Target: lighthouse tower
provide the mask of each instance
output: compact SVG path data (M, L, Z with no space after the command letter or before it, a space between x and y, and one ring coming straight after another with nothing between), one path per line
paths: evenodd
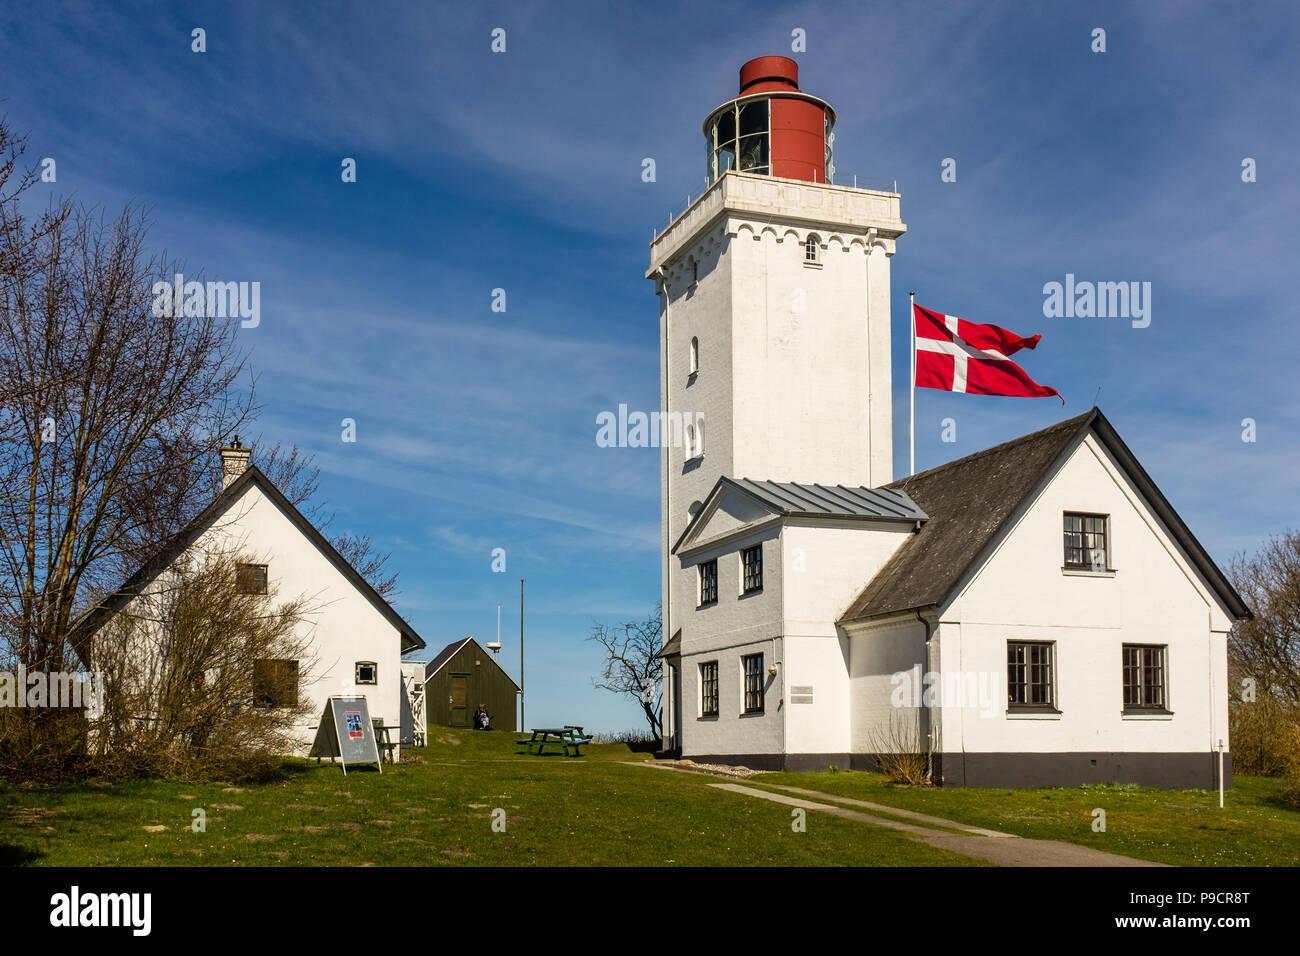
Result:
M664 637L670 640L679 626L671 620L674 607L691 606L691 598L673 593L679 584L690 588L690 576L674 573L671 549L720 477L874 488L892 481L890 265L897 238L904 233L898 192L837 184L832 154L835 112L827 102L799 89L797 63L783 56L763 56L742 65L738 95L709 113L703 127L708 188L652 242L647 278L653 279L660 304L661 400L665 424L683 422L681 443L661 434Z

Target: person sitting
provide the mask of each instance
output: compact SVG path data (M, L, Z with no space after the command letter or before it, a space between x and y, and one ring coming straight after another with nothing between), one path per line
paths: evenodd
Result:
M480 704L474 716L474 729L479 730L486 730L490 729L490 717L484 704Z

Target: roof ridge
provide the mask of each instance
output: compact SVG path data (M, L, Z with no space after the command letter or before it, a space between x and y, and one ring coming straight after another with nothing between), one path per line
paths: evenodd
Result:
M1062 430L1069 426L1077 428L1083 425L1086 420L1091 420L1100 410L1095 406L1087 412L1006 441L923 471L896 480L882 487L887 488L901 489L904 483L915 479L932 475L947 469L968 464L973 461L1027 441L1044 436L1055 431Z

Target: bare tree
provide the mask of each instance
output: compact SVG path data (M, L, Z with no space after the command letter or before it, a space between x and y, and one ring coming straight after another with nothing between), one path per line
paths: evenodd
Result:
M9 586L4 616L13 656L29 670L65 671L67 631L83 589L102 589L145 558L204 506L203 480L223 436L234 431L253 413L252 390L236 387L246 368L235 340L235 320L178 310L155 316L153 285L180 270L175 263L145 249L147 222L140 210L129 207L111 221L92 209L65 204L52 226L33 240L16 205L3 207L1 260L24 264L5 275L0 290L0 370L19 396L0 412L0 574ZM33 712L28 723L33 735L59 716L53 712Z
M594 686L622 695L633 697L641 707L655 737L662 740L661 706L662 702L662 661L655 656L661 651L662 629L662 609L657 606L654 613L643 621L627 622L611 627L597 622L589 639L600 645L604 653L604 664L600 677L593 680Z
M1288 531L1270 539L1253 556L1238 555L1229 566L1229 573L1236 588L1253 612L1253 619L1239 623L1229 637L1230 659L1242 677L1252 677L1257 684L1293 707L1300 707L1300 532Z
M254 382L237 339L238 317L210 315L208 309L154 309L158 283L169 283L185 267L147 247L148 219L139 207L129 206L117 217L65 201L31 219L20 201L36 176L18 171L23 144L0 121L0 660L36 671L63 672L73 655L66 639L74 617L140 567L209 504L219 487L218 448L255 418ZM271 448L263 461L269 476L299 504L316 490L317 469L298 449ZM335 535L334 545L385 594L396 584L367 538ZM23 712L24 751L61 748L68 735L53 725L68 716L53 708Z
M1252 611L1253 619L1236 623L1229 637L1230 724L1234 766L1239 772L1271 776L1286 775L1293 779L1292 790L1300 786L1300 532L1288 531L1269 540L1253 556L1238 555L1228 567L1234 585Z
M103 708L88 721L95 768L102 772L149 772L174 777L215 776L227 779L257 776L279 764L282 755L295 749L294 728L312 717L298 687L311 681L310 653L299 627L309 611L301 597L280 603L274 594L252 594L237 587L237 555L188 553L88 639L92 647L82 650L94 670L104 675Z

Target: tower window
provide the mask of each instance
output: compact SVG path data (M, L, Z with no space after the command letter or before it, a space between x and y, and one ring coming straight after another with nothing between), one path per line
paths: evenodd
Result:
M818 239L814 236L810 236L805 240L804 247L805 262L817 262L819 253L818 246Z
M762 545L756 545L740 551L742 568L743 594L749 594L763 590L762 565Z
M692 260L692 282L694 283L698 282L699 276L698 271L698 261Z
M689 357L689 374L694 375L699 373L699 342L698 337L693 337L690 342Z
M749 714L764 713L764 693L763 654L750 655L742 656L744 699L744 713Z
M687 422L684 427L684 460L688 462L703 456L704 441L702 416L697 416L697 421L693 423Z
M716 604L718 599L718 570L717 559L698 564L699 588L699 607L703 607Z

